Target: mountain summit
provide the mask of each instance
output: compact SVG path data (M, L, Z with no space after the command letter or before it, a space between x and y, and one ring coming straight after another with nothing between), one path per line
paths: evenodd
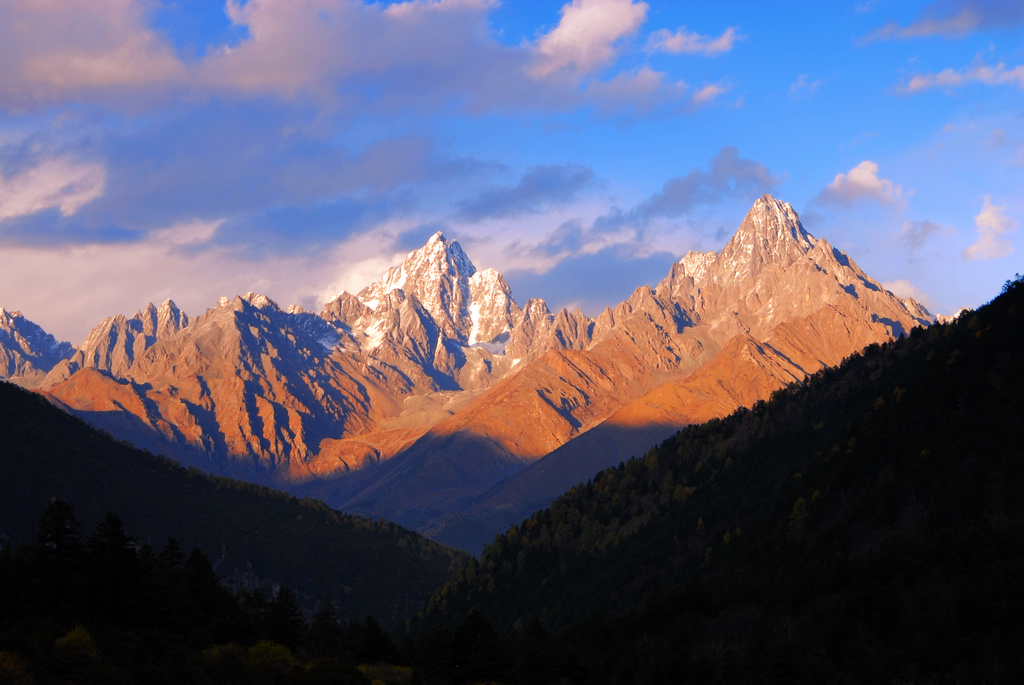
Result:
M500 274L492 269L478 272L457 241L448 241L441 232L436 232L423 247L410 253L401 265L389 269L379 281L361 291L356 298L374 312L391 292L398 290L417 299L444 335L463 344L492 343L500 336L509 332L522 319L522 312L513 299L508 285Z
M9 378L24 385L32 386L38 383L52 367L73 354L74 348L70 343L58 341L35 323L25 318L21 312L16 310L9 312L0 307L0 378Z
M863 348L931 322L931 316L915 302L895 297L825 240L807 234L791 206L767 195L757 199L721 252L687 253L655 288L642 286L623 302L591 319L578 310L552 313L541 299L518 305L502 275L491 269L478 271L460 245L439 232L355 296L343 291L317 314L281 307L261 294L226 299L200 316L189 318L170 303L102 321L73 356L57 363L39 386L55 400L113 435L211 470L278 483L352 511L390 518L468 547L474 535L490 539L508 516L520 516L605 466L642 451L684 425L728 414Z
M714 275L721 279L729 278L734 281L742 281L747 278L756 276L764 265L788 265L801 258L814 248L818 241L805 231L796 213L789 203L784 203L766 194L759 198L748 212L734 235L718 257L719 266Z
M469 282L477 270L458 243L447 241L441 232L436 232L423 247L410 253L401 264L388 270L379 281L365 288L357 295L357 299L374 312L392 291L401 290L407 296L415 296L441 330L449 336L466 341L472 325L470 313L471 297Z

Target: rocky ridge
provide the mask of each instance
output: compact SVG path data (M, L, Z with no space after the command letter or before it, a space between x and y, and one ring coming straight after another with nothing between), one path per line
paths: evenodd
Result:
M219 305L192 319L171 302L102 321L79 348L34 375L32 382L62 405L117 436L209 470L279 483L352 511L391 518L444 537L459 526L458 513L475 510L484 522L495 510L511 511L524 503L522 492L545 498L646 446L657 436L753 402L863 347L932 321L923 307L890 294L843 253L805 231L790 205L764 195L754 205L722 252L687 253L656 288L639 287L629 299L591 319L578 310L552 313L541 299L517 305L505 280L493 269L478 271L458 244L439 233L358 294L340 293L317 314L280 306L261 294L221 299Z
M56 365L73 354L75 349L70 343L58 341L36 324L26 319L20 311L10 311L0 308L0 378L8 378L22 385L33 388Z
M720 253L687 253L656 288L639 288L629 300L603 313L593 323L592 342L568 365L539 363L567 353L549 352L530 369L503 380L499 385L521 386L523 396L533 388L552 400L557 447L479 495L470 495L447 513L420 518L410 509L405 520L447 542L474 551L500 531L600 469L641 453L687 424L721 416L765 398L774 391L839 361L869 344L897 337L916 325L928 325L933 317L915 302L901 300L864 273L848 256L805 231L792 207L766 195L755 203L730 241ZM488 432L501 423L481 409L489 402L482 396L465 412L457 433L487 436L499 452L513 450ZM514 411L513 416L529 417L493 431L499 435L525 434L540 411ZM349 505L366 511L395 509L388 503L367 499L367 491L353 492ZM424 452L437 451L438 440L430 441L440 425L422 439ZM609 380L614 392L594 390Z

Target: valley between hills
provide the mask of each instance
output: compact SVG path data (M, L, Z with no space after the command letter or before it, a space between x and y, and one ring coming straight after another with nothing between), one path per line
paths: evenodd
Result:
M439 233L359 294L341 293L316 313L283 307L260 293L222 299L203 315L189 316L171 301L102 320L79 346L59 342L22 317L4 312L0 326L0 375L42 393L58 406L118 438L186 465L320 499L342 511L387 519L477 554L492 537L598 471L639 454L687 425L726 415L875 343L886 342L934 319L920 304L893 296L826 240L807 234L791 206L767 195L757 200L721 252L687 253L655 288L641 286L625 301L591 319L578 310L551 312L541 299L518 305L503 277L492 269L477 270L460 245Z
M656 683L661 682L1019 682L1024 600L1024 510L1017 495L1024 484L1024 278L1014 277L991 303L937 323L918 304L893 297L822 239L807 235L787 204L761 198L722 252L685 256L665 281L591 321L562 311L531 330L548 348L513 345L530 309L505 300L513 325L485 329L472 299L464 344L454 320L401 332L377 322L426 321L428 312L407 275L426 252L460 253L439 235L374 287L335 300L338 319L283 309L260 295L235 298L192 320L169 304L105 322L79 349L61 344L15 314L2 313L8 377L33 390L0 383L0 545L0 675L14 682ZM439 533L479 540L482 530L502 528L476 559L395 523L341 512L315 499L209 473L131 446L140 438L250 477L413 513ZM368 459L314 474L316 460L261 459L269 431L315 444L314 417L339 416L340 443L357 439L380 453ZM229 387L241 392L235 437L207 435ZM549 452L515 458L514 445L538 445L545 433L512 433L537 424L557 437ZM425 348L412 344L423 331L438 336L429 368ZM70 391L111 392L74 408ZM217 453L247 435L245 458ZM324 415L301 408L320 397ZM409 341L409 348L386 344L389 335ZM398 433L394 455L381 450Z

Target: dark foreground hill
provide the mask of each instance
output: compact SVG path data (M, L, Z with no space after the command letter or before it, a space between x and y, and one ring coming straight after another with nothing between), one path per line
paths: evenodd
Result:
M342 514L313 499L301 500L268 488L204 474L115 441L49 404L44 398L7 383L0 383L0 546L11 548L34 539L37 519L54 497L71 504L86 532L111 511L123 519L128 534L158 550L173 535L185 551L197 546L212 562L218 575L238 589L263 588L264 594L281 584L291 586L307 604L330 598L343 619L362 620L369 614L387 626L419 609L432 593L467 557L391 523Z
M414 629L425 649L451 639L454 626L490 622L501 637L474 664L520 664L512 680L548 682L563 676L575 682L719 682L1015 683L1024 681L1024 422L1024 280L1017 276L991 304L885 345L872 345L863 353L775 394L771 401L680 432L643 456L605 471L507 532L433 598ZM457 664L437 664L436 673L457 673Z

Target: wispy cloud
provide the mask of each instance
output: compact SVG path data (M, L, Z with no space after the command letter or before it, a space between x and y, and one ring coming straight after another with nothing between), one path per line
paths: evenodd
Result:
M979 83L992 86L1009 85L1024 89L1024 64L1009 68L1003 61L993 66L980 62L959 70L947 69L934 73L916 74L897 88L898 93L913 94L937 88L952 89L963 87L972 83Z
M99 198L104 192L106 177L105 168L96 164L82 163L64 158L43 159L31 167L9 177L0 176L0 221L16 217L28 215L56 207L64 217L73 215L83 206Z
M1016 222L1006 215L1006 207L992 204L990 197L985 196L982 211L974 218L978 234L977 241L963 250L961 255L968 260L987 260L1000 258L1009 255L1014 249L1011 238L1007 234L1013 231L1016 227Z
M724 198L758 194L772 190L782 180L764 165L751 159L741 157L736 146L725 146L710 160L707 169L695 168L684 176L672 178L664 184L661 191L650 196L628 213L627 220L642 223L658 217L679 217L698 205L717 201Z
M914 300L931 310L934 306L932 298L905 278L892 281L887 281L882 283L884 288L901 298Z
M530 168L516 186L487 189L477 197L459 202L458 217L464 220L477 221L485 218L514 216L538 211L573 201L591 182L594 176L590 169L579 165L567 164L563 165L546 165Z
M657 71L645 65L635 70L620 73L610 79L602 81L594 80L587 84L584 93L598 103L598 110L608 114L619 111L646 112L656 107L684 100L688 87L681 81L669 82L665 73Z
M1024 23L1024 11L1016 0L946 0L934 3L926 7L919 19L904 26L894 22L890 22L868 35L865 41L909 39L936 36L947 38L962 38L976 31L1017 26Z
M28 107L43 106L75 96L102 94L107 97L142 87L158 89L187 80L189 70L174 54L167 40L146 26L143 6L134 0L109 0L99 3L83 0L66 0L60 3L29 0L10 0L0 5L0 106Z
M538 237L513 241L507 244L505 252L516 257L516 267L511 271L528 271L538 274L552 272L565 273L574 269L613 259L640 261L651 258L661 264L665 256L646 232L653 222L682 217L701 207L735 199L751 199L776 187L782 180L761 163L741 157L736 147L726 146L710 159L706 168L696 167L683 176L672 178L665 182L660 190L628 209L614 208L598 215L591 221L574 218L562 221L555 229L546 231ZM618 277L609 280L619 283Z
M788 90L790 99L795 101L810 98L824 83L824 79L813 80L806 74L800 74L790 86Z
M118 102L135 112L148 101L161 104L217 98L248 100L267 97L287 102L312 102L325 113L350 112L357 107L393 113L411 107L436 110L454 103L471 112L523 107L563 109L585 102L603 105L605 112L616 97L621 106L633 108L625 82L634 81L653 97L652 86L665 86L665 94L682 95L672 82L652 78L653 70L632 68L633 76L603 70L614 66L629 38L637 34L647 14L647 4L630 0L575 0L562 8L558 26L534 41L512 46L500 43L489 25L489 13L499 4L492 0L419 0L391 4L346 0L310 0L300 3L277 0L229 0L224 7L236 39L229 44L208 46L201 56L186 60L176 52L167 36L148 26L144 1L116 0L101 3L73 0L59 3L12 0L0 5L0 107L39 108L73 101ZM608 88L592 87L599 77L608 81Z
M897 238L911 253L923 247L930 236L935 235L947 235L955 232L952 228L943 226L934 222L927 220L905 222L904 225Z
M218 228L224 223L224 219L212 221L194 220L181 222L171 226L152 231L149 235L150 241L155 245L186 248L208 244Z
M591 251L577 251L559 261L548 270L510 270L504 274L517 298L521 302L530 297L544 297L552 310L579 308L588 315L595 316L611 303L616 303L626 299L635 288L644 284L653 285L666 276L676 258L672 253L658 251L647 254L638 254L630 244L605 244Z
M901 186L878 176L878 164L869 160L863 160L848 172L837 174L831 183L811 201L825 204L846 205L866 199L890 206L899 205L904 202L904 194Z
M673 54L683 54L713 57L731 51L736 43L744 39L743 35L739 34L735 27L728 27L719 37L712 37L693 32L688 32L684 26L673 32L667 29L656 30L650 34L645 48L650 52L663 52Z
M701 106L709 103L726 93L731 89L731 85L727 83L718 83L716 84L710 84L706 85L696 92L691 99L692 104L696 106Z

